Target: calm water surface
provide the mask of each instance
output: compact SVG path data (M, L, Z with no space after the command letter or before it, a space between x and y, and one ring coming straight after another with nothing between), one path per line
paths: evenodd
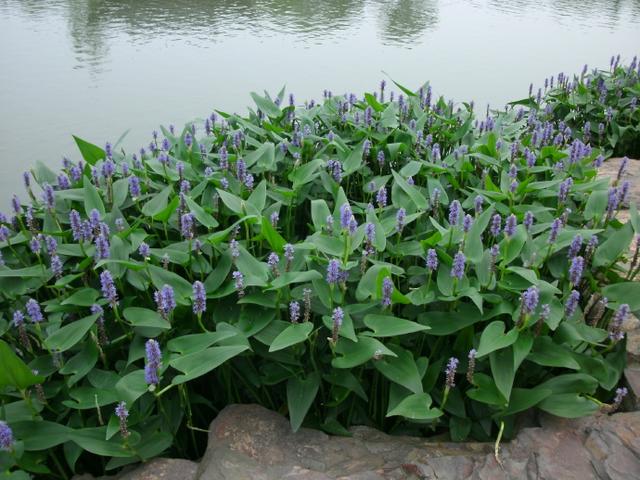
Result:
M209 113L213 109L242 112L250 102L249 91L277 91L284 85L300 99L319 98L326 87L335 93L371 91L385 75L413 88L430 79L436 93L461 101L471 99L496 106L525 95L530 82L541 83L547 75L577 71L585 64L607 67L611 53L620 53L628 61L640 48L640 0L420 0L224 1L208 0L0 0L0 209L8 210L8 199L20 182L19 173L39 160L51 166L59 165L63 154L79 159L71 138L72 133L101 145L131 129L122 145L131 150L147 143L151 130L161 123L180 125Z

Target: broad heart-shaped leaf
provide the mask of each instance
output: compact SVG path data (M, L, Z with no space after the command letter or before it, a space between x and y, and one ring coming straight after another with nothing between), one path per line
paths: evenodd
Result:
M625 303L629 305L631 311L635 311L640 309L640 282L636 281L634 282L625 282L607 285L607 286L603 288L602 293L605 296L611 301L621 304Z
M269 244L273 251L281 252L287 242L280 234L272 225L269 219L262 217L262 234L265 239Z
M118 394L118 397L126 402L129 407L141 396L148 391L147 385L145 381L145 377L144 370L140 369L129 373L123 377L116 383L115 388Z
M501 350L492 352L490 355L490 362L491 372L496 386L502 395L509 401L515 375L513 352L511 348L507 348Z
M383 358L374 362L374 367L388 379L406 388L414 393L422 393L423 389L421 377L414 359L412 353L398 346L395 346L391 348L398 357Z
M24 391L28 386L44 382L44 377L39 375L35 375L32 371L13 351L5 341L0 340L0 388L11 386Z
M167 186L162 190L154 194L151 199L143 206L141 211L145 215L150 217L154 217L161 213L167 207L168 201L169 196L172 191L172 186Z
M243 215L244 211L243 205L244 201L239 197L233 194L221 189L216 189L219 196L222 201L230 210L239 215Z
M332 366L335 368L352 368L360 365L372 359L376 353L382 355L395 357L397 355L378 340L373 338L361 335L357 337L358 341L354 342L347 339L340 339L337 344L336 351L340 356L332 360Z
M420 323L430 327L429 335L442 336L449 335L466 327L482 320L482 316L475 306L468 304L462 304L457 312L441 312L437 311L424 313L417 316Z
M428 202L426 198L420 192L415 186L411 185L396 172L397 171L392 170L393 177L396 184L408 195L415 205L417 210L428 210Z
M527 359L539 365L551 367L561 367L576 370L580 370L580 366L573 357L571 350L561 345L554 343L552 339L548 337L537 337L534 342L533 351L528 355Z
M86 428L72 431L68 433L68 438L85 450L100 456L117 457L121 457L125 458L135 456L133 452L124 446L120 436L115 436L109 441L105 440L107 426L95 428Z
M270 117L278 117L282 113L279 107L269 98L263 97L254 92L249 93L259 109L265 114Z
M236 336L234 332L230 330L220 331L186 335L180 336L173 339L167 343L167 349L170 351L182 354L194 353L231 337Z
M358 342L358 337L356 337L353 321L349 313L345 312L343 321L341 326L338 331L339 338L345 338L354 342ZM333 320L331 316L326 315L322 317L323 323L328 330L332 333L333 327Z
M74 430L62 424L48 421L36 420L13 422L8 418L15 437L21 439L24 443L24 449L27 451L37 451L50 449L67 441L69 433Z
M364 141L359 144L351 151L349 155L343 163L343 169L346 174L350 174L358 170L362 164L363 160L364 146Z
M494 212L494 208L488 208L476 219L466 237L464 252L469 263L478 263L482 258L484 250L482 239L482 234L487 227Z
M269 352L274 352L305 341L313 329L313 323L309 322L305 322L303 323L293 324L289 326L276 337L270 345Z
M518 225L515 233L512 237L503 239L500 243L501 258L504 263L508 264L518 257L527 239L527 233L525 227L522 225Z
M48 349L63 352L69 349L78 343L86 334L96 321L100 314L94 314L64 326L45 339L45 344Z
M187 205L189 209L199 223L204 226L210 229L214 228L218 226L218 222L208 213L190 197L185 197Z
M85 212L88 217L90 213L94 208L99 212L101 216L105 216L105 208L101 197L99 192L96 187L92 184L88 177L85 176L83 182L83 188L84 200Z
M537 405L542 410L557 416L567 418L576 418L590 415L598 411L599 407L596 403L575 393L563 393L559 394L554 394L547 397Z
M477 352L477 357L479 358L497 350L505 348L513 344L518 339L518 330L514 329L505 334L505 324L501 321L495 321L487 325L483 331L480 340L479 346Z
M323 227L326 226L326 220L331 214L327 204L325 200L319 199L312 199L311 202L311 215L314 227L316 232L321 232Z
M432 400L430 395L426 393L413 393L405 398L397 405L392 409L387 412L386 417L397 416L402 416L409 419L416 420L430 420L438 418L444 414L439 408L431 408Z
M375 337L390 337L412 333L429 329L429 327L411 321L388 315L369 314L364 317L364 324L374 331L369 334Z
M88 288L84 288L77 291L62 301L60 305L67 305L80 306L87 307L93 305L100 294L96 289Z
M88 164L93 165L98 161L104 159L106 155L105 151L101 148L74 135L73 137L83 158Z
M479 402L497 406L504 407L507 403L504 397L497 388L493 379L488 375L481 373L474 373L474 379L475 389L470 389L466 391L468 397Z
M227 360L236 356L249 348L247 345L236 345L234 346L227 346L211 347L205 350L179 356L170 361L169 365L174 368L183 372L185 375L178 375L172 379L172 384L180 384L194 379L203 375L216 368Z
M571 393L580 393L593 394L598 387L598 381L592 376L582 373L577 373L573 374L565 374L554 377L539 385L537 388L548 389L554 394Z
M319 374L315 372L310 374L307 378L303 379L296 377L291 377L287 382L286 390L287 394L287 402L292 430L295 432L300 428L305 417L315 398L320 385L321 379Z
M164 319L155 311L149 309L138 307L128 307L123 312L124 318L130 322L133 326L140 327L153 327L163 329L170 329L171 327L170 323Z
M594 255L593 264L594 267L598 267L613 264L616 260L628 247L633 237L633 229L631 224L628 221L623 227L616 231L604 242L598 247Z
M538 387L532 389L514 388L511 394L507 408L495 415L498 417L505 417L528 409L533 407L552 394L551 390Z
M193 290L191 284L181 276L163 268L152 265L148 265L149 273L150 271L152 281L156 289L161 289L166 284L171 286L174 290L177 297L178 301L183 301L186 299L191 298Z
M273 281L270 290L283 288L281 287L294 283L303 283L310 282L315 279L319 279L322 278L322 274L317 271L313 270L308 271L286 272L282 274Z

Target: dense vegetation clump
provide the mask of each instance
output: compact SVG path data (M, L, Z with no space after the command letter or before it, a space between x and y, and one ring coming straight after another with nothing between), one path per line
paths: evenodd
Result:
M353 424L369 424L393 433L428 435L448 431L452 439L488 439L511 434L516 414L532 407L568 418L619 407L624 390L615 391L625 364L624 318L640 308L639 259L626 252L639 241L640 219L633 204L628 224L616 220L618 209L627 207L629 186L622 167L615 178L597 178L598 169L616 148L638 148L640 78L635 59L631 66L560 77L545 90L502 111L476 117L473 107L431 98L431 87L390 93L384 81L376 94L335 96L326 91L322 102L297 106L293 98L252 95L258 107L246 117L217 112L200 125L154 132L150 145L133 154L76 139L83 160L65 162L59 175L40 164L23 176L30 203L13 200L11 217L0 218L1 363L0 460L4 469L61 477L84 471L98 473L162 454L196 458L204 452L207 426L221 408L234 402L255 402L288 415L294 431L303 424L341 435Z

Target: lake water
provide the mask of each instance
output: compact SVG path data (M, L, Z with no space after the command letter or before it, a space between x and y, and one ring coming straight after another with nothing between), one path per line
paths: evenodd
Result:
M13 190L20 190L20 173L38 160L57 167L63 154L79 160L70 134L75 134L100 145L117 139L126 130L131 129L123 145L131 150L147 143L151 131L160 124L182 124L216 110L242 112L250 102L249 91L278 91L284 84L300 100L322 97L323 88L338 93L374 90L382 78L391 78L413 89L430 79L435 92L460 101L473 99L480 105L498 106L526 95L530 81L540 85L545 77L560 72L578 72L584 64L608 68L610 55L620 53L627 61L640 50L640 0L332 0L312 1L256 0L252 1L180 0L0 0L0 206L4 211Z

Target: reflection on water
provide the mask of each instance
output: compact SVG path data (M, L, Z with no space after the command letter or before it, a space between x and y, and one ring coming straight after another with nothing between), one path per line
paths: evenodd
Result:
M537 82L559 71L576 71L584 64L606 66L612 52L630 58L640 44L640 0L163 0L0 0L0 102L3 112L0 122L0 208L9 196L9 186L23 168L39 159L55 166L63 154L72 154L71 132L99 143L117 138L126 128L132 128L125 144L130 149L146 141L147 133L161 122L180 124L208 113L213 108L240 112L248 102L250 90L277 91L285 84L300 99L318 97L325 87L337 93L373 89L385 73L411 88L430 80L437 92L461 101L471 99L498 105L522 95L531 81Z

